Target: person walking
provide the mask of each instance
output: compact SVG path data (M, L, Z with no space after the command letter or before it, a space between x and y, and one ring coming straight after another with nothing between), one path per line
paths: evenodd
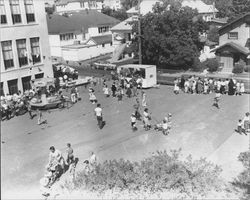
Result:
M101 104L98 103L97 106L94 111L95 115L97 118L98 125L101 130L103 127L103 116L102 111Z
M33 119L32 111L30 102L28 100L27 102L27 109L31 120L32 119Z

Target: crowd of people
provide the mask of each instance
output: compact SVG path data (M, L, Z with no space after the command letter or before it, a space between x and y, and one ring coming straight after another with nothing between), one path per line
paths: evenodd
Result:
M191 76L187 78L186 79L183 75L181 78L175 78L174 83L174 94L179 94L181 90L185 93L194 94L207 94L214 93L218 92L222 94L235 95L241 95L245 93L245 86L243 82L244 81L238 81L234 78L228 79L218 79L205 77L203 78L195 76Z

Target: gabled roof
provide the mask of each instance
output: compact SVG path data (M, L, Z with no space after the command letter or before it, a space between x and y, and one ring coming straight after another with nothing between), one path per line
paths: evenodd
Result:
M212 50L211 52L216 52L216 51L221 49L227 46L228 46L238 51L243 54L248 55L250 52L245 48L233 42L229 42L231 43L225 43L225 44L218 47Z
M110 33L109 35L105 35L92 37L88 40L91 40L95 42L95 44L97 44L98 45L110 43L112 42L112 36Z
M78 12L70 13L69 12L68 16L58 15L60 14L47 15L47 19L48 29L49 34L55 34L66 33L72 31L85 31L90 27L111 26L113 26L120 22L116 19L112 17L106 15L95 10L91 10L85 11L86 10Z
M134 17L131 17L127 19L112 27L111 30L112 31L132 31L132 27L131 22L135 21L134 20Z
M184 0L182 3L182 7L183 7L187 6L192 8L193 9L197 9L199 14L205 13L209 13L218 12L218 10L212 5L205 4L202 0Z
M250 22L250 12L249 12L245 14L232 21L219 29L219 34L221 35L228 31L229 30L231 30L237 27L239 22L243 23L242 24L246 22L247 20L249 24Z

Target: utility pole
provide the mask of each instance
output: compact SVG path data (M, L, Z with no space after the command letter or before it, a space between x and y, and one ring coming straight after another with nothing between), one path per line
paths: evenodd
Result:
M141 25L140 16L141 18L140 9L140 4L141 0L138 0L138 35L139 49L139 53L138 51L139 57L139 63L141 66L142 62L142 52L141 37Z

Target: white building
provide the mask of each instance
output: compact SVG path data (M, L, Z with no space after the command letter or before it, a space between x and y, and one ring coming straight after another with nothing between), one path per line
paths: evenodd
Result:
M113 52L114 48L112 42L112 35L110 29L116 24L120 21L101 13L94 10L90 10L88 11L83 11L69 14L68 16L59 15L57 14L51 15L47 17L48 24L49 38L51 51L51 55L56 58L65 60L66 61L80 61L93 58L104 54Z
M100 12L101 12L103 5L102 0L57 0L55 4L55 8L57 13L62 13L73 12L87 10L85 9L92 10L96 10Z
M108 7L114 10L118 10L123 8L122 7L121 0L104 0L103 2L103 6L106 7Z
M216 15L216 14L218 11L215 7L214 5L209 5L205 4L202 0L184 0L182 3L182 7L186 7L185 6L189 7L193 9L197 9L198 12L202 17L204 21L210 21L217 16Z
M0 91L1 94L13 94L30 88L30 80L35 78L48 77L53 77L53 73L50 52L47 26L46 21L45 8L44 1L28 0L0 0L1 21L0 26L0 36L1 40L0 49L1 84Z
M142 2L141 0L140 7L140 14L142 15L146 15L148 13L153 11L153 6L154 8L155 4L160 3L162 2L159 0L143 0ZM132 7L132 8L126 11L129 16L137 15L138 13L138 7Z

